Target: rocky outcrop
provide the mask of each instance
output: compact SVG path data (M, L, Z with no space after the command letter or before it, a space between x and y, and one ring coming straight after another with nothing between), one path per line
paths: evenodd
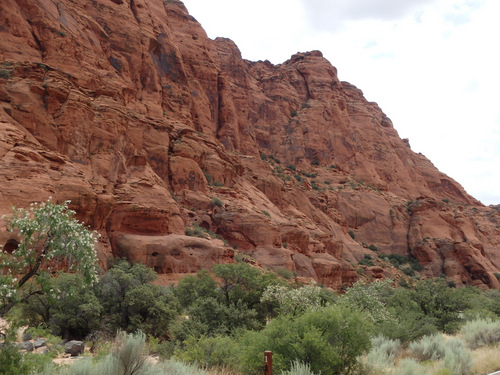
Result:
M263 267L289 270L334 288L354 283L361 273L358 262L367 254L397 254L416 258L424 267L422 272L429 276L446 276L450 282L500 288L497 277L500 267L500 212L494 207L484 207L453 180L437 170L425 156L412 152L407 141L401 140L389 119L375 103L366 102L360 89L338 79L336 69L317 51L296 54L282 64L245 61L232 41L221 38L211 41L180 1L136 0L129 2L103 0L61 1L3 0L0 23L0 214L9 214L11 205L20 206L47 199L70 200L80 219L102 234L98 247L102 267L111 254L147 264L165 275L183 275L219 263L234 261L236 255ZM0 245L15 246L16 237L1 229ZM201 239L185 236L186 228L196 226L205 233ZM385 271L374 265L364 275L373 278L385 277Z

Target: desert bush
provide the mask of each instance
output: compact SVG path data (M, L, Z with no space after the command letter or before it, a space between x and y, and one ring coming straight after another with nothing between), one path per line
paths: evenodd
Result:
M401 345L399 340L392 340L380 335L379 335L371 339L371 349L366 358L367 364L371 366L377 368L384 368L393 367L395 360L401 349Z
M290 370L282 372L282 375L315 375L315 374L311 369L309 364L298 361L293 361Z
M147 356L146 336L142 332L138 332L135 334L128 334L122 331L123 332L119 332L115 340L115 347L111 354L117 361L117 365L120 370L119 373L125 375L131 375L138 374L144 368Z
M436 334L432 335L423 337L418 341L410 343L409 348L413 355L420 361L434 360L438 360L444 358L445 354L445 342L443 336L440 334Z
M463 326L461 331L464 336L466 342L468 346L472 349L474 349L491 344L500 342L500 321L494 321L486 319L480 319L468 322Z
M472 367L473 363L472 353L466 349L462 340L455 338L450 338L446 343L446 347L444 359L444 366L452 371L453 375L469 375Z

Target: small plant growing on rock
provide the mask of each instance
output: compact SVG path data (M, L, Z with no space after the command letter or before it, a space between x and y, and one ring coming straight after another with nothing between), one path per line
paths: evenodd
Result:
M195 223L193 226L186 228L185 233L188 236L196 237L205 238L207 233L206 229L199 226L199 225Z
M212 202L211 200L212 206L222 207L223 206L223 202L218 198L216 197L212 197Z
M7 79L9 79L11 76L11 72L9 71L4 69L0 69L0 78Z

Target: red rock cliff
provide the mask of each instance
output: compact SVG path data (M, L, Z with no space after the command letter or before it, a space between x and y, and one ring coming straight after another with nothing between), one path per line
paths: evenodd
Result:
M281 65L243 60L236 45L228 39L209 40L198 22L189 15L182 2L174 0L0 0L0 214L9 214L11 205L24 206L33 201L70 199L80 219L103 234L98 250L103 265L110 254L142 262L173 278L217 263L234 261L235 253L266 268L287 269L337 289L358 280L358 261L372 252L366 245L375 245L379 252L413 256L423 265L426 276L446 276L449 281L499 288L495 274L500 270L500 211L482 206L456 182L436 169L423 155L412 152L408 143L400 139L390 120L375 103L366 102L360 89L338 79L336 69L317 51L296 54ZM185 230L195 224L208 231L205 239L185 236ZM0 230L0 244L15 243L15 237Z

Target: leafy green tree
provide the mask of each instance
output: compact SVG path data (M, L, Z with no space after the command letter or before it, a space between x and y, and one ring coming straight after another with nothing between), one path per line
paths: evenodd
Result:
M219 292L217 283L206 270L200 270L196 276L189 275L183 278L174 289L174 293L182 307L185 308L191 305L198 300L202 298L218 298Z
M379 332L387 338L398 339L402 342L410 342L426 335L435 334L438 330L436 326L434 318L425 314L419 307L418 303L412 299L413 294L410 289L402 288L398 288L387 302L387 307L391 314L393 319L381 322L378 326Z
M418 306L425 315L434 319L436 327L441 331L447 333L452 333L456 331L462 322L462 312L471 306L472 301L468 298L464 298L465 290L451 288L444 279L427 279L416 283L415 287L409 291L410 297Z
M232 305L246 306L246 308L256 310L259 321L264 324L267 315L266 304L261 304L261 298L265 290L271 285L275 285L283 282L273 273L264 273L257 269L245 263L238 263L234 264L224 264L214 265L213 270L214 274L221 280L220 291L222 294L222 299L227 306Z
M69 201L59 204L54 204L49 201L38 204L32 204L29 209L19 208L13 208L13 215L7 218L7 229L15 234L19 239L19 246L11 252L4 251L0 253L0 262L2 266L0 278L0 316L7 314L16 304L26 301L34 295L46 294L51 286L43 281L51 279L47 276L56 270L80 272L83 276L86 283L91 284L97 282L95 242L98 236L74 218L75 212L68 208Z
M206 336L211 337L219 335L226 335L230 334L238 329L251 330L260 328L261 324L256 318L257 314L254 309L249 309L242 303L227 305L211 297L207 298L201 298L190 306L186 313L186 318L180 319L170 327L171 334L177 342L182 342L191 336L196 337Z
M87 286L82 276L78 274L62 274L46 282L52 285L47 294L33 296L26 303L22 305L23 315L29 319L30 324L35 325L42 323L48 327L55 335L63 336L66 339L82 339L93 331L99 328L102 309L100 302L95 294L94 289Z
M150 283L158 277L153 270L141 264L132 265L125 261L120 261L103 276L98 286L98 296L103 308L104 315L107 320L107 324L113 329L121 329L132 332L139 329L148 334L167 338L168 332L168 325L177 314L179 309L177 300L170 289Z

